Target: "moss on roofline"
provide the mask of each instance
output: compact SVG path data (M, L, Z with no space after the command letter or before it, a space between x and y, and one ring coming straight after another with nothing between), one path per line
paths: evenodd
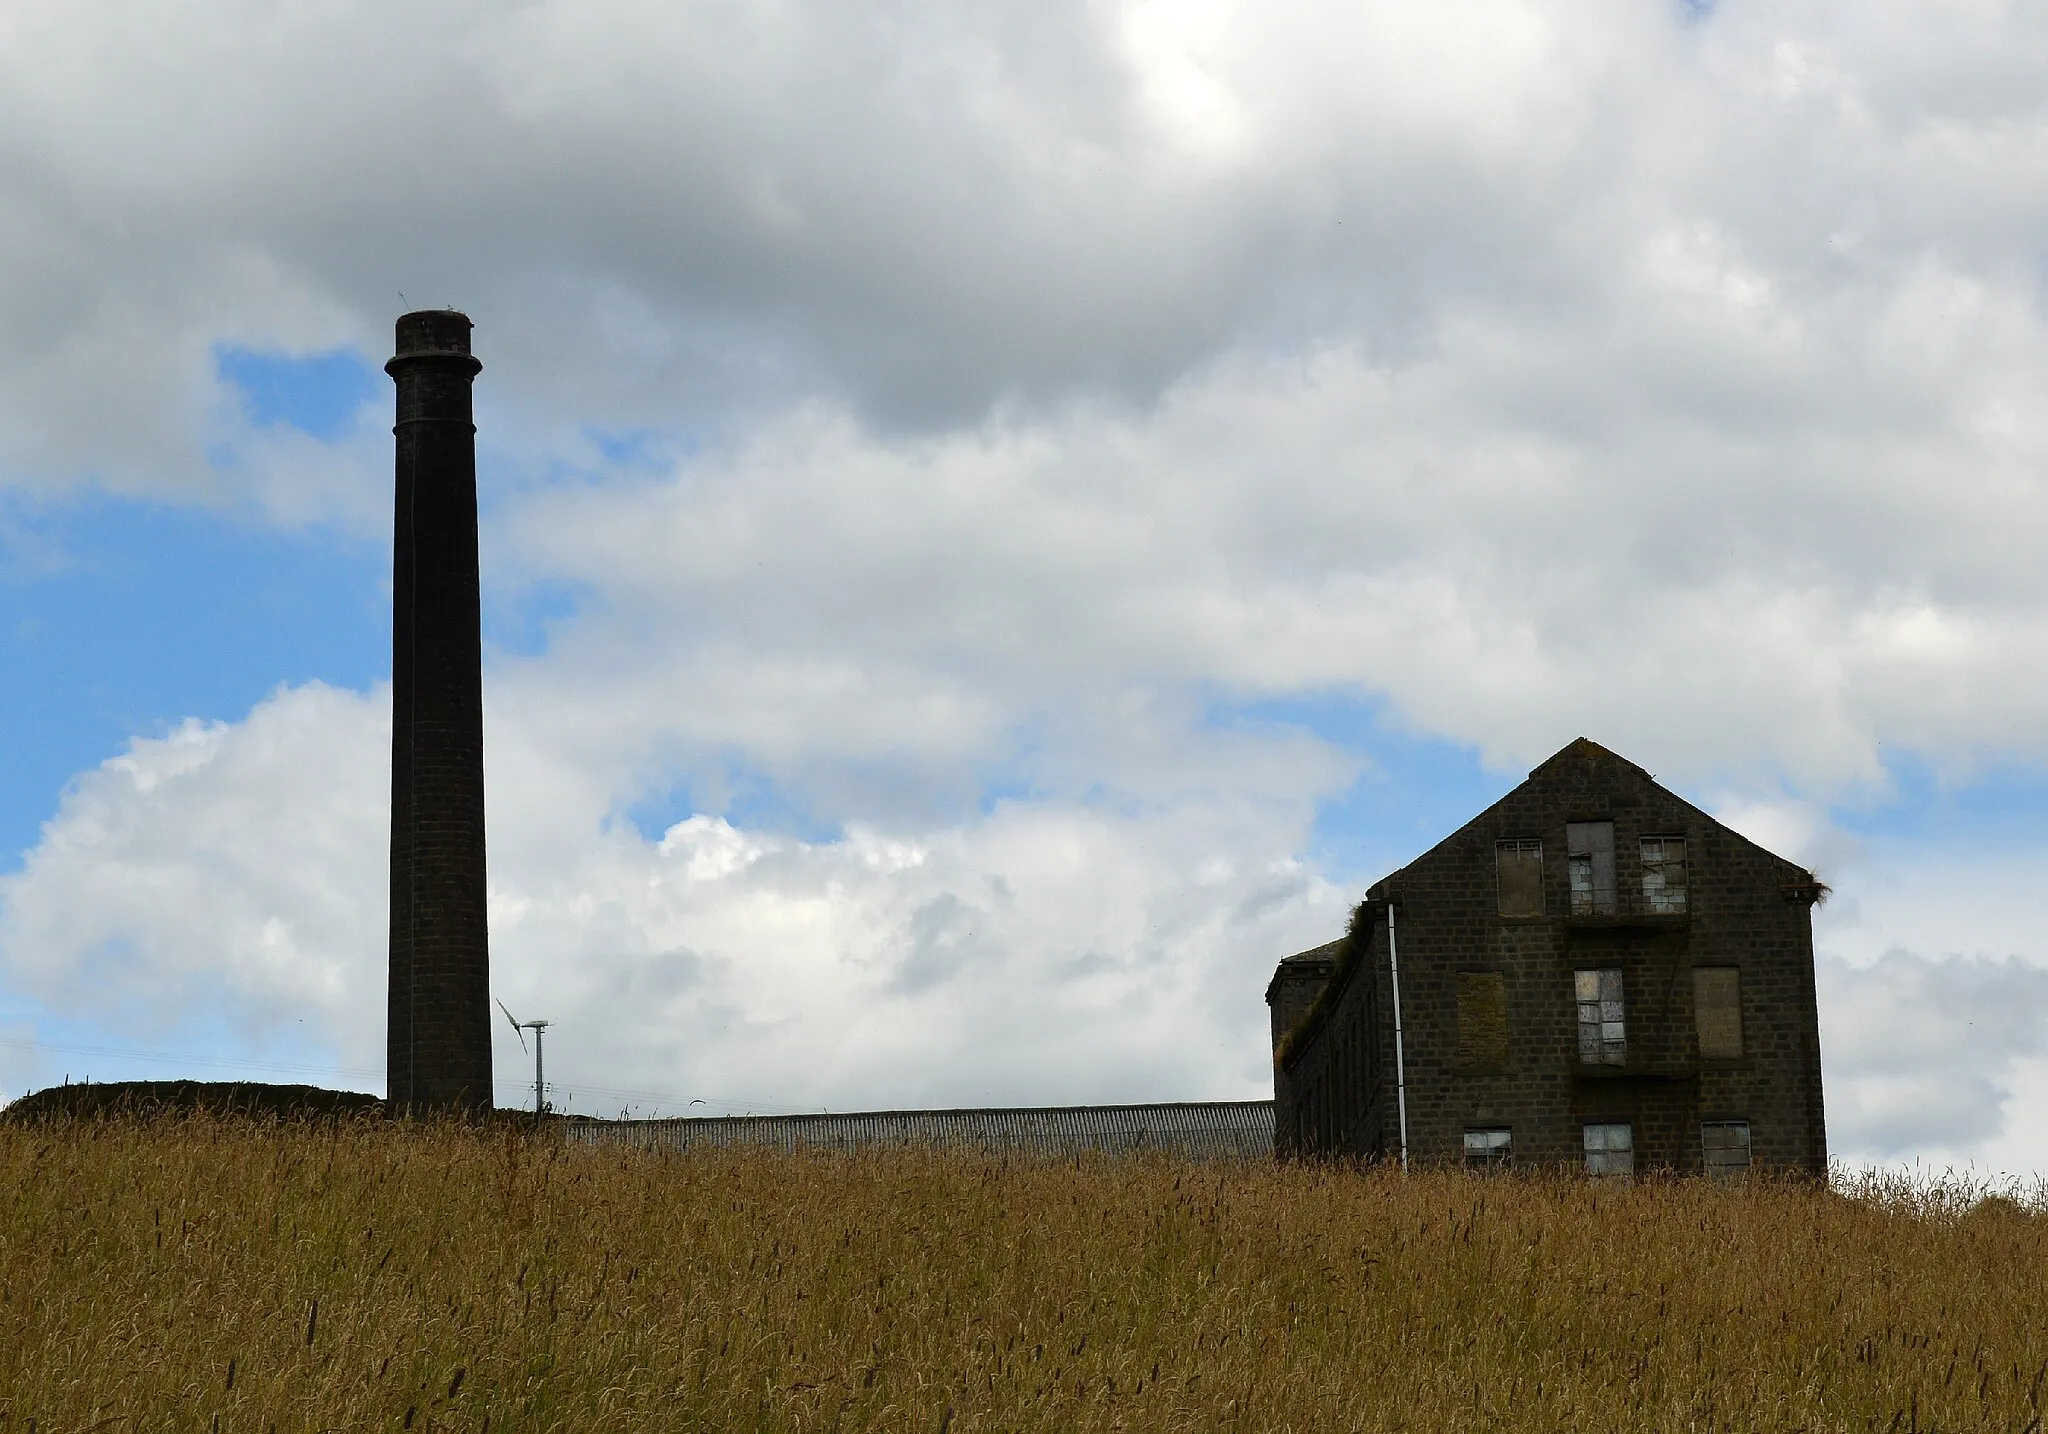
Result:
M1376 913L1385 903L1369 895L1353 909L1334 961L1332 973L1304 1015L1282 1038L1275 1049L1274 1061L1277 1068L1284 1070L1319 1032L1347 988L1353 973L1369 951Z

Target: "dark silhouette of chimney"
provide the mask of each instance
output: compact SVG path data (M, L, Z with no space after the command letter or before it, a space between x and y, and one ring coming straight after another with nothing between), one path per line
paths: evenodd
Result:
M482 366L470 353L470 320L462 313L444 310L407 313L396 322L396 354L385 367L396 383L392 798L387 1097L393 1111L488 1110L493 1095L487 923L479 579L472 381Z

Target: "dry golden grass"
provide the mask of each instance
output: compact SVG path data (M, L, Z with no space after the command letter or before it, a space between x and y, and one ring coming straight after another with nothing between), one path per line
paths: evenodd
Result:
M0 1129L0 1430L1047 1430L2036 1430L2048 1390L2048 1215L1952 1187L1834 1193L1764 1180L1733 1191L1680 1180L1598 1185L1576 1179L1141 1162L1027 1162L928 1152L833 1158L734 1153L667 1158L456 1129L353 1123L273 1126L206 1120Z

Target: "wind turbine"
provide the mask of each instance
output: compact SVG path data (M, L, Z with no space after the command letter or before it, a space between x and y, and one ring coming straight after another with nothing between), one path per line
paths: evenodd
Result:
M542 1044L545 1030L551 1022L545 1020L535 1020L522 1023L515 1018L500 999L498 1004L512 1026L524 1052L525 1048L523 1033L526 1029L534 1030L536 1038L533 1053L535 1061L535 1113L537 1122L544 1111Z

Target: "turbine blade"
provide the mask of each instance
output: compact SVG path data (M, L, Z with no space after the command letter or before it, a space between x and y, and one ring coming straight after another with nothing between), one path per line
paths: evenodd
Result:
M526 1048L523 1037L523 1031L516 1019L500 999L496 1001L512 1026L519 1041L523 1054Z

